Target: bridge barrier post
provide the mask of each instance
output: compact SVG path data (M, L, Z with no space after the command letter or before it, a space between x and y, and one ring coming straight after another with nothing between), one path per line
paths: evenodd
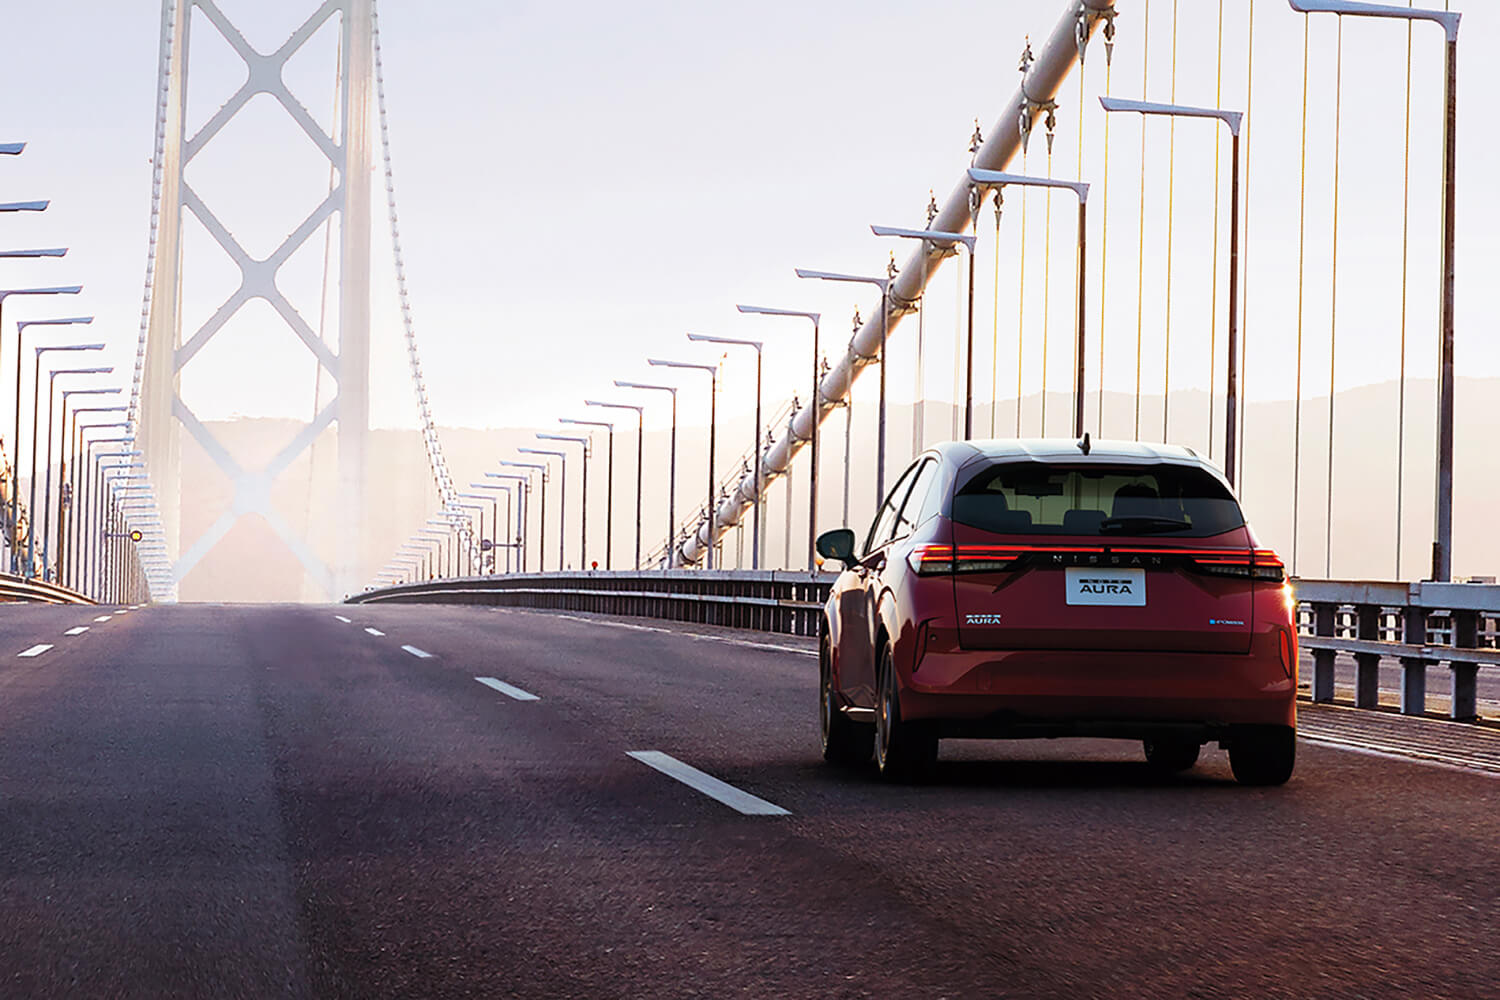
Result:
M1450 718L1456 721L1477 721L1477 678L1479 663L1456 660L1450 661L1451 680L1450 703ZM1478 647L1478 613L1470 610L1453 611L1453 644L1456 649L1474 649Z
M1400 710L1403 715L1423 715L1426 709L1426 676L1428 661L1421 657L1401 657L1402 676ZM1408 607L1402 611L1402 642L1407 645L1425 646L1427 641L1427 610L1419 607Z
M1379 707L1379 669L1381 657L1379 653L1357 652L1354 656L1356 664L1355 699L1356 707L1369 709ZM1355 607L1356 637L1363 640L1379 641L1380 606L1362 604Z
M1335 690L1335 651L1331 649L1313 649L1314 671L1312 687L1313 702L1330 703L1334 700ZM1314 605L1314 635L1322 637L1334 637L1337 605L1331 602L1319 602Z

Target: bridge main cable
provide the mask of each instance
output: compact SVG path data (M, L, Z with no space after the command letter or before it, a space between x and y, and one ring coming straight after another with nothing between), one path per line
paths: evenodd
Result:
M696 564L732 526L738 524L768 482L784 474L803 445L811 440L814 419L819 422L847 396L857 371L878 355L883 328L887 339L921 295L952 248L922 241L891 284L885 325L877 309L854 335L847 354L820 381L816 399L794 416L785 435L770 445L763 456L761 482L757 485L754 473L748 474L703 524L671 557L674 566ZM1046 113L1100 22L1113 14L1115 0L1069 0L1065 11L1037 57L1024 72L1020 86L970 165L991 170L1004 170L1023 147L1036 120ZM927 227L933 231L966 233L972 222L971 183L966 173Z

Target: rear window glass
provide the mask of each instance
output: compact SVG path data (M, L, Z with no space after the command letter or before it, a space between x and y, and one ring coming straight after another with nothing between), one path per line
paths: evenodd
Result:
M1169 464L1134 466L1063 466L1029 462L995 464L970 477L953 499L954 521L990 532L1007 534L1126 535L1162 535L1178 537L1206 537L1244 526L1245 521L1237 502L1219 480L1201 469Z

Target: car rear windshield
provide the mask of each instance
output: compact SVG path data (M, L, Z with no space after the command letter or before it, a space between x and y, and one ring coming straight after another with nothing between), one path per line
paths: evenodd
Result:
M1177 537L1208 537L1244 526L1244 519L1237 502L1220 481L1202 469L1171 464L1062 466L1035 462L995 463L970 477L953 499L952 516L956 522L1000 534L1131 535L1159 535Z

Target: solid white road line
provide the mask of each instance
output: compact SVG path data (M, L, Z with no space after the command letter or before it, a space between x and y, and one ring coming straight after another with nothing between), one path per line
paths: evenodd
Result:
M433 654L427 652L421 649L411 645L404 645L400 648L418 658L432 658Z
M368 627L363 630L369 634L376 637L382 637L386 634L381 631L372 627Z
M18 657L33 657L38 656L53 648L52 644L37 644L19 653Z
M540 697L492 677L476 677L475 680L515 700L522 701L538 701Z
M351 619L344 617L340 615L335 615L334 618L339 621L346 624L351 623Z
M788 810L748 793L659 751L629 751L628 755L745 815L790 815Z
M105 615L94 618L94 622L97 623L107 622L111 620L112 616L110 615Z
M88 631L90 626L78 626L68 630L63 634L66 636L76 636Z

